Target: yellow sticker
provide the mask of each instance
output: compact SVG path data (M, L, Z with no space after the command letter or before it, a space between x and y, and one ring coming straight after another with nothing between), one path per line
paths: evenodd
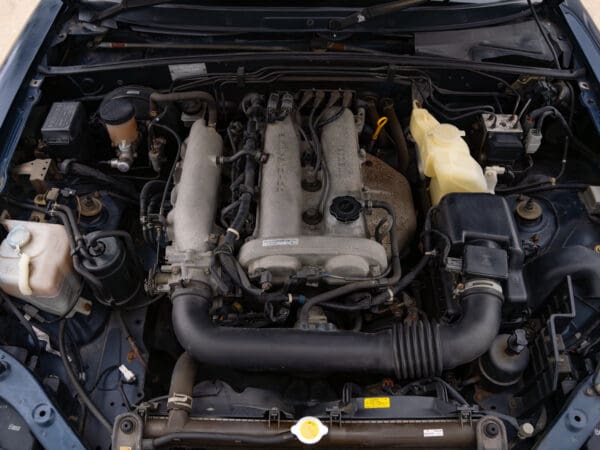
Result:
M364 409L390 409L390 397L373 397L371 398L364 398Z

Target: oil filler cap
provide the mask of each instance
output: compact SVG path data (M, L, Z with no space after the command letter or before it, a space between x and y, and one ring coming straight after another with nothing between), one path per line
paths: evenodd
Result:
M360 216L362 209L361 203L352 196L340 196L333 199L329 209L332 216L336 218L339 222L346 223L350 223L356 221Z
M323 424L317 417L307 416L300 419L295 425L291 427L291 431L298 439L301 443L309 445L318 443L328 432L328 427Z

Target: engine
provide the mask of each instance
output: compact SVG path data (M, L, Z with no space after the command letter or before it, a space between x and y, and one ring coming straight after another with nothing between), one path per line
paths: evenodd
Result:
M234 435L246 443L304 442L303 425L336 445L363 445L366 432L375 447L387 447L392 439L377 433L381 426L401 426L409 434L439 433L440 445L486 443L483 448L526 442L546 426L544 420L590 371L598 343L594 305L600 294L598 257L600 197L593 172L577 175L565 168L570 148L587 151L563 117L568 86L561 80L542 96L533 78L520 88L517 106L527 97L521 115L501 113L515 101L511 90L492 93L501 107L493 113L466 100L447 106L423 90L423 74L415 74L408 90L403 77L391 91L355 82L341 88L300 83L229 87L227 79L215 96L202 89L121 86L97 99L52 102L46 109L38 140L24 140L12 168L13 179L4 195L3 238L0 249L0 286L9 312L25 324L15 343L46 354L49 374L57 357L67 369L68 382L99 406L92 418L108 428L115 422L114 441L122 447L178 442L182 435L202 444ZM78 418L76 399L65 398L66 409ZM458 118L446 118L454 107L462 111ZM437 95L457 96L448 86ZM89 443L102 441L88 431Z
M282 285L291 278L305 277L320 278L329 283L338 284L358 278L377 278L389 271L388 258L391 252L391 240L378 242L375 238L377 227L385 225L387 215L371 211L373 201L388 202L394 216L398 248L405 246L415 231L416 221L410 188L406 179L382 161L360 149L358 140L360 124L346 104L332 105L321 114L320 139L317 167L303 167L301 141L293 112L293 102L286 93L282 103L288 102L287 111L279 104L274 111L268 111L272 121L262 124L264 136L262 148L253 143L230 158L254 158L260 165L260 186L258 192L256 222L252 235L246 238L239 251L238 262L250 277L265 286ZM228 159L221 156L223 144L215 130L200 120L193 125L182 150L181 169L171 196L174 207L168 218L169 234L174 244L166 249L171 271L175 271L181 279L207 281L203 272L209 265L208 251L215 221L221 166ZM242 230L229 226L226 231L238 239ZM334 99L341 96L337 92L331 95ZM248 196L254 196L254 192L243 192Z
M315 366L325 372L350 371L390 373L402 378L435 376L479 357L488 349L500 328L502 306L506 296L511 303L524 301L521 251L512 217L504 200L485 193L444 197L429 216L426 231L448 238L446 261L450 254L463 262L464 285L458 293L464 312L460 320L451 326L426 319L394 324L394 333L307 334L305 329L336 330L321 308L359 310L365 307L376 308L392 304L408 276L401 273L400 255L415 230L416 220L409 184L404 176L360 147L361 114L350 111L353 92L305 92L297 95L301 105L294 106L294 96L287 93L271 94L268 101L254 93L243 98L241 107L247 119L237 152L223 157L223 143L215 128L201 118L192 125L188 139L183 144L171 194L172 209L167 219L167 234L172 243L164 250L168 268L156 276L157 289L171 292L175 333L188 352L199 361L251 370L269 369L306 371ZM300 330L268 329L257 335L253 330L215 328L210 323L211 297L235 293L234 285L271 309L271 314L289 314L291 306L299 305L295 327ZM226 164L231 164L231 190L238 198L221 211L223 230L214 229L221 171ZM316 138L310 142L301 140L302 106L309 110L308 129ZM437 257L429 236L420 266ZM343 348L347 357L333 360L327 356L330 347ZM331 302L341 295L350 295L350 303L336 305ZM453 130L437 124L433 129L451 137ZM274 340L282 344L282 352L269 348ZM311 298L303 293L303 286L316 292ZM228 222L226 212L235 211ZM221 271L214 267L215 260L220 263Z

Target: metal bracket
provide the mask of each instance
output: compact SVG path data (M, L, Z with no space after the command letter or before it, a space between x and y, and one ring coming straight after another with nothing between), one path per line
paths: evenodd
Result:
M329 414L329 424L331 428L334 424L335 424L340 427L342 426L342 412L337 406L327 410Z
M271 428L271 427L275 422L277 426L277 428L279 428L281 419L281 411L277 408L272 408L269 410L268 419L268 427Z
M502 420L494 416L484 416L477 424L476 432L477 446L477 450L508 450L508 441L506 429Z
M85 450L84 445L57 408L50 399L38 381L28 369L20 362L4 350L0 350L0 396L21 415L37 439L44 448L56 448L76 450Z
M466 425L471 426L473 422L473 409L469 406L461 406L456 408L459 415L459 419L461 426L462 426Z
M142 450L143 446L143 441L144 421L139 415L132 413L126 413L116 417L113 428L112 439L112 449Z

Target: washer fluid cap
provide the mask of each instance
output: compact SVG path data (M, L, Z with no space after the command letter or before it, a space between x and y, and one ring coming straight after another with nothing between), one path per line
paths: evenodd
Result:
M26 227L21 225L17 225L9 232L6 238L8 245L16 251L20 252L25 245L28 244L31 239L31 233Z
M291 427L291 431L298 439L302 444L316 444L329 432L328 427L323 424L317 417L307 416L300 419L295 425Z

